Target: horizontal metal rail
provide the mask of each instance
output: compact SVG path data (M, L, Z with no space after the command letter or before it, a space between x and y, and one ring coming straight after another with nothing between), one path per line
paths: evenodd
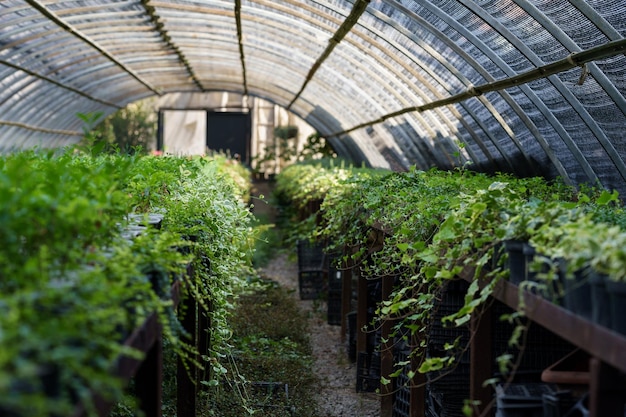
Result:
M580 82L584 82L586 74L585 64L597 60L626 53L626 38L616 41L612 41L600 46L588 49L588 50L570 54L565 58L542 66L511 77L477 86L470 86L463 92L444 99L434 101L422 105L405 108L385 115L377 119L357 125L348 129L330 134L328 137L336 137L347 134L356 130L378 124L394 117L413 112L421 112L456 103L491 92L518 86L577 67L583 67Z
M0 120L0 126L7 126L16 127L33 131L69 136L78 136L82 137L83 133L81 132L53 129L46 128L29 125L23 123L11 121Z
M356 0L350 13L329 41L327 46L310 69L301 88L291 101L286 107L288 111L294 103L300 96L321 65L330 55L334 49L351 30L365 11L371 0Z

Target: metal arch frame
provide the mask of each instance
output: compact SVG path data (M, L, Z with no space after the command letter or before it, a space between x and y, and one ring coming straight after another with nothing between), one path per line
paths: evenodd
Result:
M88 99L110 107L120 108L122 107L114 103L94 97L87 93L81 90L76 89L72 87L56 81L50 78L36 73L27 69L0 59L0 65L4 65L20 71L32 77L40 79L64 89L68 90L74 93L82 96ZM4 101L0 101L0 105L1 103Z
M420 126L426 130L426 134L433 138L436 136L434 131L430 128L430 123L423 119L423 115L417 114L410 118L405 118L411 126L416 117ZM408 101L402 95L402 90L399 88L386 90L382 88L376 92L390 94L395 97L397 102L408 104ZM455 127L449 119L441 115L440 121L433 117L432 122L438 126L440 130L444 130L443 125L447 125L450 133L457 131ZM362 55L361 59L365 62L375 61L379 67L385 68L392 73L389 63L378 60L370 54ZM374 79L378 81L377 85L385 85L384 81L378 76L376 72L371 70L366 66L353 65L354 67L369 74L370 78ZM356 59L349 55L346 55L341 49L337 49L335 54L340 56L339 60L344 60L355 63ZM442 154L448 161L450 165L454 165L452 158L445 149L440 149ZM353 46L358 52L362 52L361 48L357 45L351 42L347 42L347 44ZM378 42L369 44L380 49ZM413 126L413 130L419 135L420 130ZM398 78L398 84L402 84L402 79ZM433 145L437 148L437 143L433 139ZM409 80L406 80L406 85L410 85ZM413 143L410 137L407 142ZM348 49L349 45L344 48ZM351 55L357 56L356 53ZM403 148L396 144L401 149Z
M400 45L395 41L391 41L377 31L364 25L365 28L374 33L386 42L392 45L402 54L408 57L414 63L426 73L445 90L451 93L451 88L431 69L422 65L421 61L415 60L414 57L404 46ZM481 150L490 163L495 164L495 160L491 153L484 145L474 130L467 123L456 109L449 107L455 117L456 115L457 120L467 131ZM425 78L413 71L412 71L418 80L432 93L434 97L440 98L444 95L430 83ZM471 115L477 124L488 137L494 142L491 132L485 127L480 119L474 115L472 110L464 106L466 112ZM449 119L442 115L441 118L447 121L445 123L451 125L450 131L455 132L459 138L459 142L464 143L467 147L468 152L473 152L458 131ZM509 164L509 168L513 169L511 162L507 158L505 153L500 149L498 145L495 145L496 148ZM400 33L406 36L405 30L399 30L398 26L385 22ZM396 62L408 69L403 61L398 59ZM475 155L471 155L472 161L479 162ZM370 44L379 44L373 40L369 40ZM428 101L428 97L421 97L424 101ZM382 46L377 46L379 50L383 50ZM451 155L447 158L451 161ZM441 151L447 153L443 148ZM427 52L427 48L422 48Z
M298 0L283 0L284 2L297 6L294 10L278 4L274 4L268 6L268 10L257 10L256 15L247 15L242 21L251 20L253 21L262 19L261 16L280 16L282 19L274 18L271 20L276 21L285 21L284 15L281 15L271 11L275 9L284 12L289 12L288 16L292 17L295 22L305 21L308 25L309 30L312 31L316 30L321 32L323 28L330 28L326 21L330 21L338 26L342 23L337 19L324 15L320 15L318 20L307 20L308 15L298 10L305 10L313 13L319 10L307 5L298 5ZM328 29L321 33L324 37L332 35L334 29ZM257 0L251 0L249 1L266 5L267 3ZM324 46L320 44L320 50L324 50ZM311 57L311 61L315 62L315 57ZM316 43L319 41L316 38Z
M130 68L118 60L86 35L76 29L71 25L58 18L55 13L43 5L37 0L24 0L55 24L65 31L70 33L88 45L100 52L102 55L142 84L148 89L158 95L162 95L162 93L144 80Z
M407 59L399 53L393 51L393 54L386 55L377 53L376 55L370 58L360 66L354 66L357 68L362 68L366 62L376 63L376 68L367 73L372 74L386 74L384 68L391 68L398 73L398 80L394 77L388 84L375 86L376 90L371 90L373 95L369 100L374 100L377 96L387 98L387 95L390 95L394 97L406 100L418 95L417 90L421 93L425 94L426 88L423 92L420 87L410 88L413 86L411 83L407 83L407 85L402 84L402 80L409 79L414 80L411 72L402 71L402 68L410 65L411 61ZM311 26L315 26L317 23L320 27L322 26L331 27L338 20L337 17L339 15L349 8L350 2L346 1L339 1L335 2L327 1L326 2L322 1L314 2L315 4L310 7L318 12L313 17L307 16L307 22L312 21ZM164 65L166 66L156 68L156 73L144 72L149 64L149 62L154 62L147 58L140 57L140 58L127 61L125 59L121 59L122 62L128 63L132 63L131 68L136 69L136 66L141 67L142 71L138 73L142 76L146 76L146 80L150 81L154 80L158 80L158 82L164 82L167 75L172 74L172 78L175 78L176 72L174 66ZM529 116L526 116L523 112L518 115L520 122L508 132L509 136L515 140L515 135L511 135L512 129L515 128L515 132L523 132L525 136L529 130L534 137L544 150L549 157L551 157L550 152L551 151L550 147L546 142L542 143L540 140L544 138L537 139L540 134L537 128L540 124L535 125L532 121ZM551 113L547 106L541 101L538 98L532 91L529 86L521 86L519 98L521 103L523 103L529 107L534 115L535 109L538 109L537 117L541 117L542 113L545 118L545 112ZM457 111L460 107L449 105L442 109L443 111L436 117L433 116L433 120L436 120L441 123L442 126L447 126L453 121L458 124L461 121L470 121L469 113L463 112L460 118L457 115L457 120L454 120L454 116L453 112ZM465 45L460 45L460 47L467 46L472 51L476 51L476 63L484 63L486 68L490 69L493 68L493 74L499 74L499 70L502 70L502 66L501 68L496 61L489 62L488 59L489 59L487 54L483 55L479 55L480 47L474 42L472 46L472 41L468 39L468 43L463 44ZM564 137L561 130L560 132L556 126L560 125L559 120L555 117L559 115L557 115L555 112L552 119L548 118L548 123L546 126L546 130L551 129L550 131L546 133L546 138L552 138L554 133L554 139L550 139L551 143L558 144L559 148L563 142L558 142L558 140L564 141ZM325 106L329 104L337 108L341 105L343 105L348 102L345 97L341 97L342 102L329 103L325 100L325 97L320 100L316 99L311 102L312 95L305 92L305 98L303 95L302 103L298 103L298 105L293 107L299 110L311 105L312 102L319 102ZM205 76L206 81L211 84L210 87L227 86L240 91L242 84L236 85L229 80L225 78L214 80L212 80L210 73L209 76ZM418 110L415 115L410 115L404 116L406 121L408 121L409 125L412 125L417 132L419 132L419 129L415 129L415 126L421 126L425 123L422 121L430 118L430 114L426 114L422 116ZM604 138L610 146L614 149L613 143L617 144L617 142L611 143L611 139L609 139L611 136L608 130L607 131L601 130L605 128L597 122L593 121L593 122L596 127L598 132L602 135L604 135ZM25 83L27 89L21 92L25 94L32 95L37 92L32 90L32 86L40 86L44 85L44 83L31 81L31 82L20 80L21 83ZM354 59L358 59L358 54L353 54L351 49L345 50L343 48L336 48L342 52L346 52L344 54L340 53L337 55L337 59L341 59L347 57L353 57ZM120 79L118 78L114 78L118 72L112 70L113 65L103 70L103 73L108 73L112 76L107 80L97 85L105 85L108 80L110 84L112 79ZM227 71L235 67L235 60L233 54L233 58L225 65L219 66L220 63L224 65L224 61L217 62L216 69L222 68L226 68ZM45 92L51 92L51 96L60 97L62 89L61 89L51 85L45 88ZM352 109L355 111L345 119L339 119L348 121L358 119L362 120L363 112L359 113L359 109ZM468 143L471 143L470 139L465 131L477 133L479 129L476 129L476 124L471 126L466 126L472 129L466 129L468 128L462 130L463 138L467 140ZM589 104L588 104L583 100L578 101L574 96L575 102L585 111L587 115L592 114L591 110L587 111L586 109L590 109ZM381 26L377 23L373 25L366 21L363 27L369 26L383 33L387 33L386 28ZM315 8L320 4L332 4L332 6L327 7L328 11L328 16L323 17L323 13L318 9ZM515 107L510 105L509 102L509 107L506 111L508 116L515 118L516 109L520 109L520 106ZM348 36L353 40L355 40L356 48L363 48L367 46L372 45L371 41L366 41L367 43L356 42L356 40L352 36ZM613 93L617 92L620 97L617 98L613 97L613 101L611 104L616 103L619 108L619 99L623 100L619 92L615 86L611 85L613 89ZM436 70L438 65L441 65L441 57L437 57L433 56L433 66L434 66L432 71ZM496 96L496 94L489 98L493 99L496 104L499 102L499 98L505 96L504 91L498 92L499 96ZM174 83L167 84L167 89L176 89L180 84L180 87L186 87L182 83L178 84ZM395 32L390 31L389 34L391 34L394 41L400 44L404 43L404 39L399 37L396 40L395 36ZM146 95L150 94L151 92L142 88L139 90L140 85L136 84L137 90L136 89L137 94L142 93ZM58 126L62 126L59 119L61 115L54 115L55 119L50 123ZM241 58L241 54L239 57L239 65L241 65L242 73L245 74L245 60ZM80 98L79 101L81 103L86 103L91 106L96 106L99 104L89 101L84 98ZM383 35L379 41L378 39L378 44L385 44L385 42L389 42L388 37L390 35ZM395 102L390 99L390 101L382 100L381 99L382 107L388 107ZM284 96L284 90L280 89L279 81L277 81L277 85L275 86L276 94L280 94ZM472 109L477 112L475 114L482 114L484 108L476 108L472 103L472 107L468 107L468 109ZM442 29L445 33L451 33L451 39L457 39L456 33L452 33L453 30L451 25L451 30L448 32L448 29ZM342 68L337 66L336 62L335 64L328 68L331 72L334 69L339 71L340 74L342 72ZM578 171L576 166L576 162L568 162L568 167L571 167L574 172ZM541 28L541 33L545 33L547 37L551 33L549 28L545 27ZM325 88L319 88L319 82L316 91L324 91L328 89L328 85L323 83L321 87ZM136 83L135 81L131 81L132 79L122 72L119 71L120 77L124 77L129 80L128 82ZM486 101L487 97L483 97L478 94L478 99L484 102L491 103L491 101L487 100ZM446 85L454 85L454 81L452 77L449 78L445 84ZM509 43L515 40L504 35L502 39L503 40L507 39ZM321 73L322 77L320 78L323 80L328 78L327 72ZM582 0L569 0L572 4L576 3L580 5ZM196 56L205 56L207 55L202 55L202 51L198 50L195 50ZM215 57L213 58L218 58L219 51L214 51L214 53L209 55ZM286 4L287 3L293 6L297 3L295 0L291 1L287 0ZM598 137L594 131L589 133L596 136L595 140L602 140L602 137ZM151 56L156 59L156 55L161 50L158 48L154 50L155 54ZM29 37L32 33L31 34L26 28L24 33L25 37ZM465 63L459 61L459 67L467 68ZM363 85L363 80L359 79L354 85ZM461 12L466 16L471 17L472 20L475 15L468 15L466 11ZM204 69L202 71L207 71L213 68L212 66L210 67L199 67ZM563 94L563 92L558 93L557 94L555 90L556 97L560 99ZM343 76L347 79L351 73L343 72ZM395 124L395 120L388 124L384 124L383 126L388 128L391 124ZM438 37L437 45L440 42L445 42L445 40L440 37ZM598 90L598 94L604 99L608 98ZM34 95L27 98L30 102L34 102ZM262 60L263 56L262 55L255 61L250 61L255 63ZM230 2L224 1L219 3L225 6ZM51 37L56 38L63 39L63 36L58 36L54 35ZM426 66L426 60L417 60ZM571 107L567 109L572 112L572 116L576 110L574 110ZM17 14L21 14L20 9L14 7L13 10L18 10ZM115 89L120 86L116 86L111 90L119 92L119 89ZM464 3L463 1L459 1L460 5L457 7L462 7ZM163 44L155 41L155 45L163 46ZM476 73L477 74L476 79L480 73L480 66ZM550 83L554 81L553 80L549 79L544 82ZM493 29L490 28L490 30L494 30L494 37L497 32L495 28ZM69 102L65 99L66 100L62 100L63 105ZM560 126L565 130L562 126L569 126L571 129L571 125L565 124ZM533 137L528 137L528 139L524 139L524 141L527 140L531 141ZM133 5L133 2L127 2L124 4ZM272 2L269 2L268 8L272 7ZM573 138L570 138L575 145L578 145L578 143L573 141ZM71 76L67 78L71 80L76 80L76 78L71 78ZM372 147L370 145L368 153L372 151ZM346 43L348 49L352 44ZM492 109L490 114L496 116ZM362 135L365 141L367 139L366 135ZM478 151L474 145L471 147L476 151ZM338 7L342 9L338 11L334 10ZM262 80L261 78L257 78L260 84ZM170 63L176 62L173 60L166 62ZM84 86L78 86L79 89L83 89ZM1 97L6 101L7 100L6 96ZM493 139L490 139L492 143L496 144ZM412 25L413 23L407 22L407 25ZM141 26L140 30L145 30L145 28ZM41 73L41 71L32 71L36 73ZM91 83L86 85L92 86L95 84ZM129 97L129 95L124 95L125 99ZM400 146L400 142L396 142L396 145ZM88 51L88 48L83 48L84 51ZM136 31L128 31L134 33L139 33ZM411 47L407 45L407 49L412 49ZM330 59L334 61L335 55ZM103 42L106 42L106 39L102 38ZM489 39L485 43L490 44ZM163 48L164 53L167 52L165 48ZM516 53L520 53L520 58L522 57L521 53L516 51ZM472 63L468 61L468 65L472 65ZM59 81L65 82L65 78ZM193 87L190 83L189 87L190 89ZM122 92L119 94L127 94L126 92ZM484 117L490 117L487 113ZM561 164L561 170L564 170L563 166ZM84 26L77 25L82 29ZM552 157L556 156L553 151ZM460 133L452 130L450 132ZM460 31L459 37L463 34ZM421 52L415 55L420 56ZM365 142L369 145L372 142ZM441 19L442 15L437 15ZM29 42L29 44L33 45L33 42ZM595 70L601 72L599 68ZM267 70L263 72L267 75ZM611 95L611 92L607 92L607 94ZM555 162L560 162L557 158ZM435 13L434 18L438 17ZM589 64L589 66L596 65L594 64ZM73 22L78 20L69 20ZM33 68L28 67L30 71ZM61 74L65 77L67 74ZM76 97L74 95L70 94L70 96ZM309 97L308 101L304 99ZM72 106L77 103L71 103ZM337 123L344 124L341 121ZM360 137L362 136L356 135L355 137ZM478 141L477 143L482 143L482 141ZM611 29L610 25L606 26ZM115 56L115 51L107 51L110 52L114 52ZM556 137L557 133L560 138ZM444 10L446 6L442 6ZM607 77L611 75L607 73ZM430 88L434 88L435 84ZM581 121L585 119L581 117ZM500 124L502 127L502 123L500 120ZM49 135L49 137L53 137L53 135ZM502 139L506 139L505 135ZM595 143L592 141L589 143L594 143L595 147ZM493 151L493 147L489 149ZM319 18L319 23L316 19ZM398 26L402 25L399 22ZM124 24L125 28L128 25ZM311 59L314 59L314 53L313 56ZM492 67L492 62L495 64ZM386 67L381 66L386 64ZM566 105L571 104L566 102ZM562 176L567 177L567 174ZM143 34L141 36L144 40ZM120 57L116 55L117 58L121 58ZM367 92L369 90L363 89ZM87 92L89 90L82 90ZM620 155L613 155L618 157ZM307 2L307 5L311 4ZM137 3L137 4L139 8L139 3ZM587 12L591 12L588 9ZM123 16L129 16L127 14ZM360 32L359 30L354 32ZM556 36L553 33L552 36ZM358 51L363 49L357 49ZM430 57L428 61L430 63ZM519 61L524 63L525 61ZM299 71L302 68L298 68ZM154 78L150 78L152 75ZM474 121L476 118L474 115ZM334 123L330 123L331 126ZM524 125L526 125L527 131ZM484 127L482 131L485 131ZM502 142L502 143L504 147L504 142ZM402 147L406 147L403 144ZM261 4L260 0L258 3ZM31 14L29 13L23 13L26 14ZM99 7L95 5L94 7ZM241 53L241 48L239 52ZM483 54L485 53L483 49ZM559 78L555 76L554 78ZM458 76L457 78L461 80ZM512 113L507 113L510 111ZM574 138L576 136L573 134ZM490 142L485 142L486 144ZM612 15L613 17L616 15ZM430 37L430 33L428 36ZM172 56L175 54L171 54ZM456 59L454 62L456 63ZM394 71L394 75L396 74ZM322 76L326 75L326 77ZM79 81L83 81L82 79ZM506 101L506 97L504 100ZM418 117L414 116L418 115ZM384 134L388 132L384 132ZM597 165L593 165L594 167ZM579 174L582 176L583 174ZM471 28L475 29L474 27ZM133 13L134 16L134 10ZM331 33L332 36L332 30ZM584 172L584 166L583 169Z
M403 148L395 141L389 138L389 134L384 134L383 132L382 136L387 146L392 147L396 147L399 151ZM367 66L365 66L360 70L367 74L372 79L381 81L380 85L384 85L380 77L373 72L369 70ZM359 88L359 85L350 82L350 77L344 75L344 80L341 85L351 84L351 89L357 91L363 90L363 88ZM348 61L353 63L354 67L358 69L359 65L354 65L355 59L349 55L342 54L342 51L337 50L336 55L341 55L343 61ZM382 111L382 104L378 104L375 99L375 95L368 95L366 94L364 98L366 99L370 96L370 104ZM324 77L323 76L324 74L321 70L315 80L320 80L323 85L330 85L329 83L323 81ZM398 91L394 91L391 96L397 95L396 99L404 101L401 95ZM326 71L335 74L340 73L340 70L334 69L336 70ZM346 105L345 101L339 101L342 107ZM380 152L380 147L376 145L376 147ZM332 64L329 61L327 65Z
M51 45L43 50L50 51L61 49L66 49L71 45L73 50L80 52L80 49L73 46L81 44L81 40L71 36L63 36L61 39L65 42L59 43L58 36L47 37L40 38L40 42L36 42L34 46L29 44L29 48L43 47L43 45L49 44ZM12 47L17 44L23 44L28 41L26 39L22 38L8 45ZM99 52L94 50L94 57L99 57L106 61L106 60ZM55 71L59 68L50 68L49 64L44 64L49 71ZM49 33L56 35L63 35L63 33L56 31ZM46 22L44 21L39 24L39 26L43 26ZM33 34L28 38L36 38ZM25 62L27 62L32 59L28 58ZM110 68L114 68L112 64ZM51 61L55 61L52 58ZM91 69L94 67L88 67Z
M3 120L0 120L0 127L5 126L21 128L46 133L51 133L69 136L73 136L78 135L82 136L83 133L66 130L60 130L44 128L41 128L24 124L20 122L15 122Z
M269 39L264 42L248 42L248 45L254 44L254 46L247 46L251 49L248 53L248 57L255 57L257 51L261 51L266 57L275 57L272 62L287 68L292 72L297 74L304 78L306 71L306 66L301 66L297 67L288 64L294 61L291 58L295 55L279 54L284 50L286 51L290 48L280 41L282 39L272 40ZM273 33L284 33L286 32L302 36L302 33L298 32L293 26L283 23L277 19L273 19L270 26L266 20L265 25L273 29ZM256 17L252 18L248 17L245 21L261 22L262 17ZM307 54L300 52L302 49L296 49L298 56L300 55L305 58L309 58ZM263 45L273 45L269 47L263 47ZM277 45L280 47L275 47Z
M442 115L441 118L442 120L446 120L446 125L447 123L450 127L450 131L454 132L457 129L453 127L453 126L447 119L447 118ZM356 49L362 50L362 49L361 45L353 42L351 42ZM372 44L371 40L361 35L361 38L363 38L365 42ZM389 68L389 64L385 62L376 60L380 63L384 63L384 65L388 68ZM451 156L448 155L447 159L452 162ZM385 49L380 46L377 47L381 50L381 51ZM410 83L407 79L406 85L410 85ZM407 70L411 71L409 67L404 67L408 69ZM428 123L424 123L425 126L428 126ZM434 90L432 91L436 93L436 90L432 89ZM420 89L417 91L421 93ZM346 41L350 41L347 38ZM441 150L446 153L445 150ZM432 133L431 136L433 136Z
M510 43L516 47L517 51L528 59L528 61L537 67L541 66L543 63L531 49L526 46L513 34L503 25L487 13L472 0L467 0L462 5L475 15L487 23L493 30L497 32ZM597 183L599 180L595 172L571 137L566 131L563 126L548 108L540 101L542 105L551 115L551 122L568 148L587 176L591 183ZM555 87L561 91L556 84L558 84L563 88L565 88L557 77L552 77L551 81ZM437 8L442 14L443 11Z
M44 97L35 103L31 101L25 102L19 106L14 106L10 111L5 114L5 117L15 120L31 120L35 114L41 117L42 109L52 109L56 107L50 105L54 103L59 107L68 109L75 107L82 112L89 111L83 106L76 105L82 102L85 100L75 100L75 98L61 90L55 89ZM72 114L75 118L76 113ZM92 104L94 102L88 102ZM48 111L53 112L53 110Z
M439 91L420 74L411 67L403 60L391 59L397 64L411 74L415 79L428 88L434 97L441 97L442 95ZM452 108L452 113L457 116L457 120L463 125L474 139L488 159L493 161L488 150L482 146L482 142L478 140L475 132L468 126L464 120L456 110ZM438 108L435 113L439 114L439 118L444 124L448 126L450 132L454 132L458 135L458 130L454 125L449 118L443 115ZM366 38L364 35L358 34L366 42L383 52L386 49L378 42L370 38ZM406 91L414 94L410 95L416 95L425 101L431 100L422 89L406 90ZM389 41L383 36L379 37L400 50L405 48ZM377 59L378 64L387 67L393 73L388 62ZM411 85L413 81L404 77L403 80L406 85ZM412 61L426 72L430 71L422 67L418 62ZM464 143L462 136L459 136L459 142ZM404 56L410 56L409 52L404 52ZM421 116L413 115L411 116L421 118ZM392 54L387 56L393 58ZM443 152L447 153L447 151L442 149ZM431 132L431 137L435 136ZM471 148L466 149L471 152ZM355 46L360 49L359 45ZM423 123L427 126L429 124ZM447 158L450 160L451 156ZM441 122L435 122L438 124Z
M341 96L340 96L333 100L328 100L332 102L342 103ZM252 83L250 86L250 90L252 95L255 95L255 91L255 87ZM309 120L312 116L313 117L311 113L310 113L305 117L301 117L305 120ZM297 114L302 114L304 113L296 109L299 107L297 105L294 111ZM337 95L332 91L328 93L333 96L333 97ZM267 95L265 94L256 94L257 95L261 96L262 97ZM277 103L278 103L278 101L274 99L273 99L269 101L271 101ZM306 99L304 97L298 102L301 102ZM274 97L276 96L275 92L272 96L271 94L269 95ZM261 88L259 88L259 91L265 91ZM365 139L369 141L369 138ZM343 107L343 105L340 106Z
M508 64L498 56L471 32L444 13L437 7L428 2L422 2L421 6L429 11L466 39L487 57L505 74L509 76L516 74ZM506 91L500 91L499 94L527 127L540 145L554 166L561 177L570 183L569 176L564 167L541 134L534 123ZM420 18L422 26L426 28L445 44L461 56L467 57L466 61L487 80L494 80L492 76L483 69L479 64L439 31ZM550 124L554 126L554 118L551 113L528 86L521 85L519 87L540 112L547 118L551 120ZM382 0L396 7L400 7L396 0ZM409 13L415 17L419 15L403 7L405 13Z
M240 62L242 73L242 78L243 90L244 96L248 94L247 74L245 58L245 53L243 45L243 36L241 14L241 0L235 0L234 13L236 23L237 39L237 43L239 51L240 58Z
M203 87L198 83L192 68L189 65L184 55L176 45L171 42L159 19L158 15L154 13L154 9L150 4L150 0L138 2L127 2L130 7L135 7L134 10L115 13L116 18L111 18L111 12L107 12L106 22L115 29L119 30L120 27L128 27L130 32L134 34L144 32L154 33L155 29L160 39L160 44L165 45L167 48L162 48L162 52L166 52L168 47L178 58L178 64L185 68L188 74L194 81L197 87L202 91ZM146 25L144 30L142 26L129 26L129 19L123 17L119 18L120 15L125 15L133 13L131 17L133 21L140 20L142 16L146 16L153 28ZM75 26L90 33L93 28L94 23L77 25ZM103 12L107 9L108 5L103 5L103 7L93 7L87 8L93 10L102 10ZM94 39L101 37L102 32L98 26L98 32ZM68 14L67 8L63 13L59 13L60 17ZM127 48L130 47L125 43L121 45ZM106 37L107 40L112 39L111 35ZM104 13L98 13L98 18ZM119 50L119 48L113 48L113 50ZM112 52L110 48L106 50ZM129 34L123 34L125 37ZM86 10L82 7L81 10Z
M485 71L479 63L448 38L439 30L416 13L408 9L394 0L383 0L388 4L410 17L418 24L447 46L486 80L493 80L492 75ZM478 39L470 32L446 15L447 19L443 20L453 29L463 36L484 53L486 49L489 53L484 54L501 69L505 67L512 72L509 66L489 50L483 42ZM500 95L512 110L529 129L540 144L544 143L544 151L549 147L532 122L523 111L506 91L499 91ZM515 134L493 107L492 103L485 98L480 98L481 102L490 112L514 143L529 164L530 160L522 145L516 139ZM567 178L564 171L555 155L551 152L548 156L563 177ZM491 141L501 154L506 154L498 147L498 141L489 135ZM465 85L472 84L464 77L458 77L460 82L467 81ZM432 12L428 4L421 5ZM473 114L465 105L461 103L465 110ZM438 61L447 67L445 60ZM483 132L489 132L482 125ZM453 73L458 74L455 68ZM475 115L473 120L478 120ZM458 120L462 120L460 114ZM476 140L480 147L480 141Z
M330 55L336 47L358 22L360 18L365 11L371 0L355 0L349 14L332 36L322 54L318 57L313 65L308 72L304 82L296 94L285 109L289 110L293 104L300 96L306 88L311 79L314 77L316 72Z
M54 11L50 10L50 12L55 14L57 18L61 20L66 24L71 25L76 29L80 29L83 33L85 28L100 27L105 24L115 27L119 23L126 22L139 16L144 14L141 9L129 10L116 9L112 11L105 12L99 11L109 5L103 2L103 7L97 9L92 6L77 8L65 8ZM140 4L132 3L127 1L127 5L136 6ZM81 21L80 25L72 23L74 21Z
M301 104L304 100L300 99L298 102L292 111L301 118L313 126L323 135L324 131L329 132L342 126L336 125L325 119L321 119L317 117L309 111L306 116L303 116L305 112L299 110L299 103ZM350 156L355 157L354 152L348 147L344 146L343 141L334 141L327 138L327 140L331 140L332 147L337 151L338 155L346 157ZM277 99L277 94L274 92L267 91L260 89L255 92L251 91L250 95L263 98L271 102L284 107ZM358 149L356 150L360 152L359 159L360 162L367 162L371 167L371 164L367 161L363 152ZM288 93L284 98L284 103L288 103L291 93ZM355 138L350 140L356 142ZM334 129L331 125L335 125Z
M355 32L352 33L361 37L367 43L371 44L373 43L372 39L365 37L365 36ZM436 95L439 93L428 83L423 83L428 86L431 91ZM490 152L486 148L482 147L482 150L489 159ZM382 35L381 38L386 40L389 44L394 44L388 40ZM463 143L463 138L459 135L459 141ZM480 147L482 146L481 142L477 140L476 142ZM469 126L465 125L464 128L471 130ZM451 160L451 155L447 155L448 160ZM471 135L476 139L476 134ZM442 149L440 150L447 154L445 150ZM363 26L370 30L372 30L364 25ZM356 45L357 48L360 48L360 45ZM379 47L380 50L383 50L383 47ZM412 56L409 54L404 54L407 56ZM451 131L456 131L456 129L451 129ZM463 119L459 117L459 121ZM319 4L321 2L315 2ZM467 149L470 150L469 146ZM445 83L441 83L442 85ZM442 119L446 119L442 117Z
M19 120L28 120L30 119L29 115L35 111L39 114L40 112L39 108L48 108L51 103L57 103L59 107L64 108L79 107L84 113L84 104L74 106L72 105L77 103L76 96L64 94L63 90L57 89L53 89L46 94L44 100L40 100L34 103L30 100L23 100L19 103L11 107L4 115ZM37 82L43 82L42 80L34 79L27 80L26 85L33 84ZM33 94L37 87L33 85L32 91L28 91L25 93L29 95ZM92 108L96 108L93 101L90 100L86 103L90 103ZM79 98L78 102L83 103L86 101ZM54 120L56 121L55 125L59 125L58 120ZM110 113L114 110L110 109L107 113ZM75 113L70 116L75 118ZM70 115L64 119L69 119ZM115 75L119 76L120 74Z
M563 84L560 80L555 86L594 134L595 137L608 155L624 180L626 180L626 165L602 130L577 98ZM562 30L550 20L545 17L541 11L531 4L517 0L512 0L521 8L534 18L540 17L539 23L571 52L580 52L581 48ZM615 87L601 70L593 63L588 64L589 71L594 77L598 83L613 100L620 110L626 115L626 101ZM621 39L613 32L608 32L613 36L608 39L614 40ZM598 26L594 20L589 20L597 26Z
M95 3L92 3L84 6L78 7L60 9L59 12L55 12L58 16L70 15L74 15L78 11L87 13L100 10L106 9L110 7L110 3ZM118 0L117 4L125 4L131 6L138 6L135 0ZM70 1L76 4L76 1Z

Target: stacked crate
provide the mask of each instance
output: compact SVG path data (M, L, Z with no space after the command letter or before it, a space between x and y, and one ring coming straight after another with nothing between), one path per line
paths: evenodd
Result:
M398 363L409 362L405 365L402 373L394 380L394 398L392 410L392 417L410 417L411 391L411 381L409 378L409 373L412 369L409 359L411 352L410 345L401 337L396 339L394 346L394 363Z
M298 271L298 278L300 299L305 300L311 300L319 298L325 291L327 268L324 250L322 245L305 240L298 240L297 245Z
M338 267L337 262L340 260L333 256L328 256L328 286L327 309L327 321L329 325L342 325L342 272Z
M434 307L434 313L429 328L428 355L432 357L441 357L455 354L456 362L452 367L437 371L427 373L428 382L427 389L431 412L440 417L463 417L462 409L465 400L469 398L470 372L470 359L468 346L470 333L468 326L456 327L450 323L444 324L441 319L456 312L464 305L464 298L469 284L465 281L459 280L449 282L442 291ZM459 338L459 349L451 351L445 349L445 345L453 342Z

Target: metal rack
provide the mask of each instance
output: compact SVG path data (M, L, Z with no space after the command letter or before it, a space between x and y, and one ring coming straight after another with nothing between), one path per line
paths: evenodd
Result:
M508 281L499 281L491 297L516 311L523 304L526 318L542 327L552 336L559 338L589 354L589 384L588 403L589 417L623 417L626 393L626 337L577 315L542 297L523 290ZM470 342L469 399L481 401L480 417L492 415L494 394L492 388L483 386L484 381L493 377L494 372L493 329L495 325L491 308L487 308L479 318L475 317L471 324L472 337ZM409 395L403 391L403 401L408 403L408 416L413 417L425 417L428 413L426 382L425 375L417 374L408 386ZM367 334L361 330L367 325L367 279L357 276L357 352L366 351ZM394 417L394 395L391 388L381 385L381 417ZM389 375L393 369L392 340L380 346L381 375ZM348 305L351 282L350 275L357 272L348 268L344 273L344 305ZM393 284L393 277L381 277L383 298L390 294ZM460 274L460 278L470 282L475 275L470 267ZM387 322L381 329L383 341L388 338L392 324Z
M162 416L163 347L161 327L156 313L152 313L142 325L135 329L123 344L145 354L143 360L124 356L119 358L116 368L112 374L126 382L134 377L136 393L141 409L147 416L158 417ZM191 297L181 298L181 286L185 284L181 280L177 280L171 287L172 300L175 308L182 308L186 313L181 322L185 330L196 343L198 352L207 351L209 340L204 336L209 325L208 319L200 310L197 302ZM177 416L182 417L192 417L196 416L197 387L202 386L199 382L204 376L199 369L191 364L184 364L180 358L177 365ZM108 416L114 404L101 398L97 393L93 393L94 402L99 416L104 417ZM82 406L78 406L71 417L83 417L88 414ZM194 273L190 265L187 270L188 276ZM196 361L201 360L199 353Z

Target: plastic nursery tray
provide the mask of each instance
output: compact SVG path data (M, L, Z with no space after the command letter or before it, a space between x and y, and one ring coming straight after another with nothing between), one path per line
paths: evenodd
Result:
M544 412L543 401L544 395L553 395L556 391L555 387L551 384L534 383L522 384L501 384L496 386L497 407L495 417L544 417Z

